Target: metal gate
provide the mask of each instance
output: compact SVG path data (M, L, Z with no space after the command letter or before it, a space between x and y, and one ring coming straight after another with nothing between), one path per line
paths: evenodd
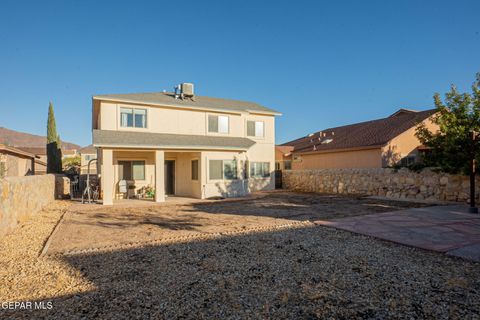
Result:
M80 175L76 175L70 178L70 196L72 200L82 200L82 195L86 188L87 179L87 175L86 174L82 174ZM99 183L98 182L98 175L94 174L90 174L90 182L91 186L95 189L97 189Z
M275 189L282 189L282 171L280 170L275 170Z

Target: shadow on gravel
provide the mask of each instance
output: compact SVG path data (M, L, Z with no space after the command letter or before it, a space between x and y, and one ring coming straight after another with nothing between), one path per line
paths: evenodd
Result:
M98 213L91 215L81 220L73 220L69 223L85 226L98 226L108 228L128 228L140 226L152 226L170 230L194 230L198 227L202 226L202 222L203 218L193 215L184 215L178 218L172 217L167 217L159 215L154 212L150 213L135 214L121 213L117 215L109 213Z
M236 215L245 215L262 216L286 219L291 220L311 221L332 219L355 216L413 208L430 206L432 205L426 204L402 201L372 199L362 196L349 196L313 193L289 192L275 192L259 198L250 199L235 201L229 201L213 203L200 203L194 204L189 208L184 211L201 211L209 213L216 213Z
M95 285L97 290L70 296L48 297L42 301L53 301L53 310L7 313L5 317L20 318L44 317L61 319L84 318L118 319L133 318L171 319L176 318L291 318L295 319L336 318L470 318L480 314L479 296L480 278L480 265L428 252L395 245L348 233L320 227L310 227L271 232L239 235L210 240L151 246L142 248L59 257L62 261L79 270L84 278Z

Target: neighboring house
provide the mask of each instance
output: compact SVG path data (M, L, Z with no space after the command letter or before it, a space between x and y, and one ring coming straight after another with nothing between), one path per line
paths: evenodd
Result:
M73 158L79 155L79 154L76 149L63 149L62 147L62 159L71 158Z
M47 158L46 147L29 147L19 146L17 148L22 150L33 154L37 156L38 159L46 163L47 162Z
M391 166L396 164L407 165L418 162L421 145L415 134L417 125L422 122L431 130L436 131L436 126L431 121L430 117L435 114L436 110L417 111L401 109L386 118L326 129L281 145L293 147L292 156L292 169L341 168L374 168Z
M35 174L37 161L39 166L43 163L40 160L36 158L35 154L30 153L16 148L0 144L0 177L21 176L31 175Z
M29 147L19 146L18 148L27 152L29 152L35 154L42 161L46 163L47 161L47 155L46 146L44 147ZM76 149L67 149L66 150L64 146L62 146L62 159L68 158L72 158L78 155L78 153Z
M92 145L90 145L83 148L82 148L78 151L80 155L81 159L80 175L81 174L87 174L88 172L88 164L90 160L97 159L97 149ZM97 165L96 161L92 161L90 165L90 173L92 174L96 174L97 172Z
M193 84L183 84L177 88L175 93L164 92L129 94L98 95L93 97L93 146L99 150L101 185L104 204L112 204L114 199L124 197L124 189L120 188L119 181L127 181L132 194L141 194L144 187L155 187L155 201L160 202L165 200L165 194L199 198L241 196L255 190L274 189L273 172L275 160L275 116L281 113L254 103L193 95Z
M293 148L294 147L290 146L277 145L276 147L275 145L275 170L291 170L292 168L292 154Z

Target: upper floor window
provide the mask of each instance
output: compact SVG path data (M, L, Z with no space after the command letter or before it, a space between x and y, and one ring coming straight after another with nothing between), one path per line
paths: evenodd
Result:
M209 115L208 118L208 132L217 133L229 133L229 117L225 116Z
M247 121L247 136L258 137L264 137L264 122L262 121Z
M126 108L122 107L121 109L120 107L120 117L121 127L129 127L142 128L146 128L147 117L147 113L146 109Z

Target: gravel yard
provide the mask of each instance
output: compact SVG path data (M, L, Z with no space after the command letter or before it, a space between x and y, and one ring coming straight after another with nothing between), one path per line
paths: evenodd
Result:
M88 207L76 206L74 210L67 212L49 247L49 254L61 252L75 251L129 244L142 244L154 241L161 241L176 237L186 237L219 233L239 232L256 228L267 228L273 226L289 225L304 222L361 215L424 206L425 204L373 199L362 197L286 192L265 193L251 199L244 200L197 203L141 206L137 207L127 206L97 207L93 210Z
M329 318L421 318L444 319L477 319L480 314L480 264L435 253L402 246L347 232L313 225L308 222L291 227L263 232L240 233L212 238L194 238L176 243L158 244L141 247L105 250L81 254L47 256L38 258L44 242L68 205L64 202L57 202L39 215L38 219L28 221L0 242L0 301L51 301L53 306L51 310L9 311L0 309L0 318L25 318L42 317L60 319L100 318L104 319L145 318L189 318L193 319L222 318L290 318L296 319Z

